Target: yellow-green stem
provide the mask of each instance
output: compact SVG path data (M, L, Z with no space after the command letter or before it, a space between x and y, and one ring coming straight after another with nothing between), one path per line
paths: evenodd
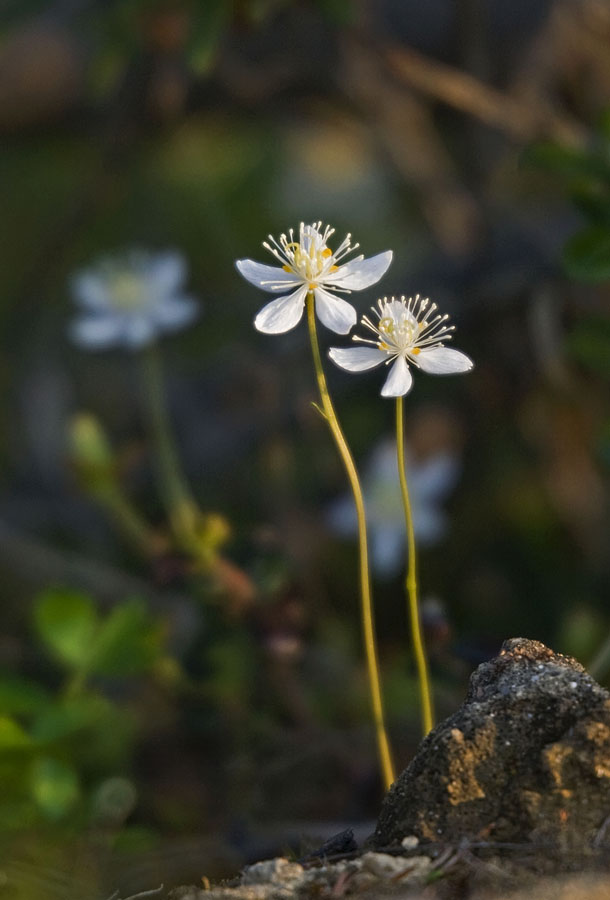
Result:
M418 597L417 566L415 538L405 467L403 407L403 396L396 398L396 430L397 460L402 499L404 508L407 535L408 565L406 580L406 588L414 651L419 681L422 726L424 737L432 728L434 723L433 706L425 647L422 633Z
M151 433L156 446L156 466L160 493L174 533L185 549L197 548L196 529L201 514L183 475L175 445L167 407L159 352L156 345L152 344L141 353L144 387L144 397Z
M390 748L385 725L380 683L371 595L368 555L368 549L364 503L356 467L335 413L328 390L322 363L317 335L313 294L309 292L307 299L307 311L309 331L315 370L323 412L344 465L355 501L358 522L361 611L372 707L381 769L386 789L395 781L395 775Z

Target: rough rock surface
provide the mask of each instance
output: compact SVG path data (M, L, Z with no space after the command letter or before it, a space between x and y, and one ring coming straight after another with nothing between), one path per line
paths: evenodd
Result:
M598 685L575 659L557 654L538 642L519 638L506 641L497 657L479 667L471 677L468 696L460 709L432 731L386 797L371 844L376 849L386 848L413 834L425 841L450 841L472 840L548 843L563 849L587 848L604 839L610 813L610 694Z

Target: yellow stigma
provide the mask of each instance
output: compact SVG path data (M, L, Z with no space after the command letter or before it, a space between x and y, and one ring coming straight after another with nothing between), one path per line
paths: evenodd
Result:
M388 316L380 319L379 326L379 330L391 336L394 332L394 322L392 318Z

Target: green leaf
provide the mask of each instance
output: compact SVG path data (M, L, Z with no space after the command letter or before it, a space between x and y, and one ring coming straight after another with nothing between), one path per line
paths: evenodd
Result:
M51 590L42 595L37 601L34 612L35 625L39 635L50 651L61 663L73 668L85 668L91 653L91 646L98 622L97 615L91 598L86 595L66 590Z
M588 228L574 236L566 245L563 255L564 266L569 275L578 280L590 282L602 282L610 279L610 227L597 225Z
M38 712L50 703L49 693L39 685L29 681L3 673L0 677L0 713L27 715Z
M94 694L88 694L81 696L70 698L50 706L41 712L32 723L31 730L33 738L40 743L49 743L61 741L77 733L96 728L102 722L106 719L112 707L104 698Z
M600 225L610 227L610 194L601 192L593 189L582 189L574 192L571 199L574 205L581 213L584 217L588 219L591 225Z
M142 603L138 601L132 601L114 609L101 625L91 649L90 664L90 671L95 674L113 676L122 676L136 674L149 668L160 652L160 637Z
M80 798L80 789L78 777L76 771L68 764L52 757L38 757L32 764L30 784L31 795L45 816L52 821L56 821L64 817L74 806Z
M604 378L610 379L610 319L596 319L585 320L576 327L567 340L567 348L571 355L582 364Z
M580 149L572 148L549 142L543 142L528 147L521 156L521 164L530 165L561 176L567 179L583 179L594 180L610 183L610 165L605 159L594 152Z
M32 746L32 740L29 734L14 720L6 715L0 718L0 752L5 751L28 749Z

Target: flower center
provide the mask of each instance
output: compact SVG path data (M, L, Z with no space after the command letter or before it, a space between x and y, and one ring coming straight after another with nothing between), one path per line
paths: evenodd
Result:
M379 321L378 328L382 340L379 345L380 349L388 350L393 347L400 350L409 349L416 341L422 326L413 317L405 312L404 316L394 317L388 315L382 316Z
M283 266L284 271L294 271L305 280L311 283L316 281L325 269L328 260L332 255L332 251L326 246L317 246L314 240L310 240L300 243L296 242L286 243L285 249L287 257L291 259L291 263ZM338 270L338 266L332 266L328 268L329 272Z
M142 283L141 279L128 272L122 272L114 273L109 280L109 292L112 298L113 305L119 310L129 311L137 309L145 304L146 298L142 288Z

